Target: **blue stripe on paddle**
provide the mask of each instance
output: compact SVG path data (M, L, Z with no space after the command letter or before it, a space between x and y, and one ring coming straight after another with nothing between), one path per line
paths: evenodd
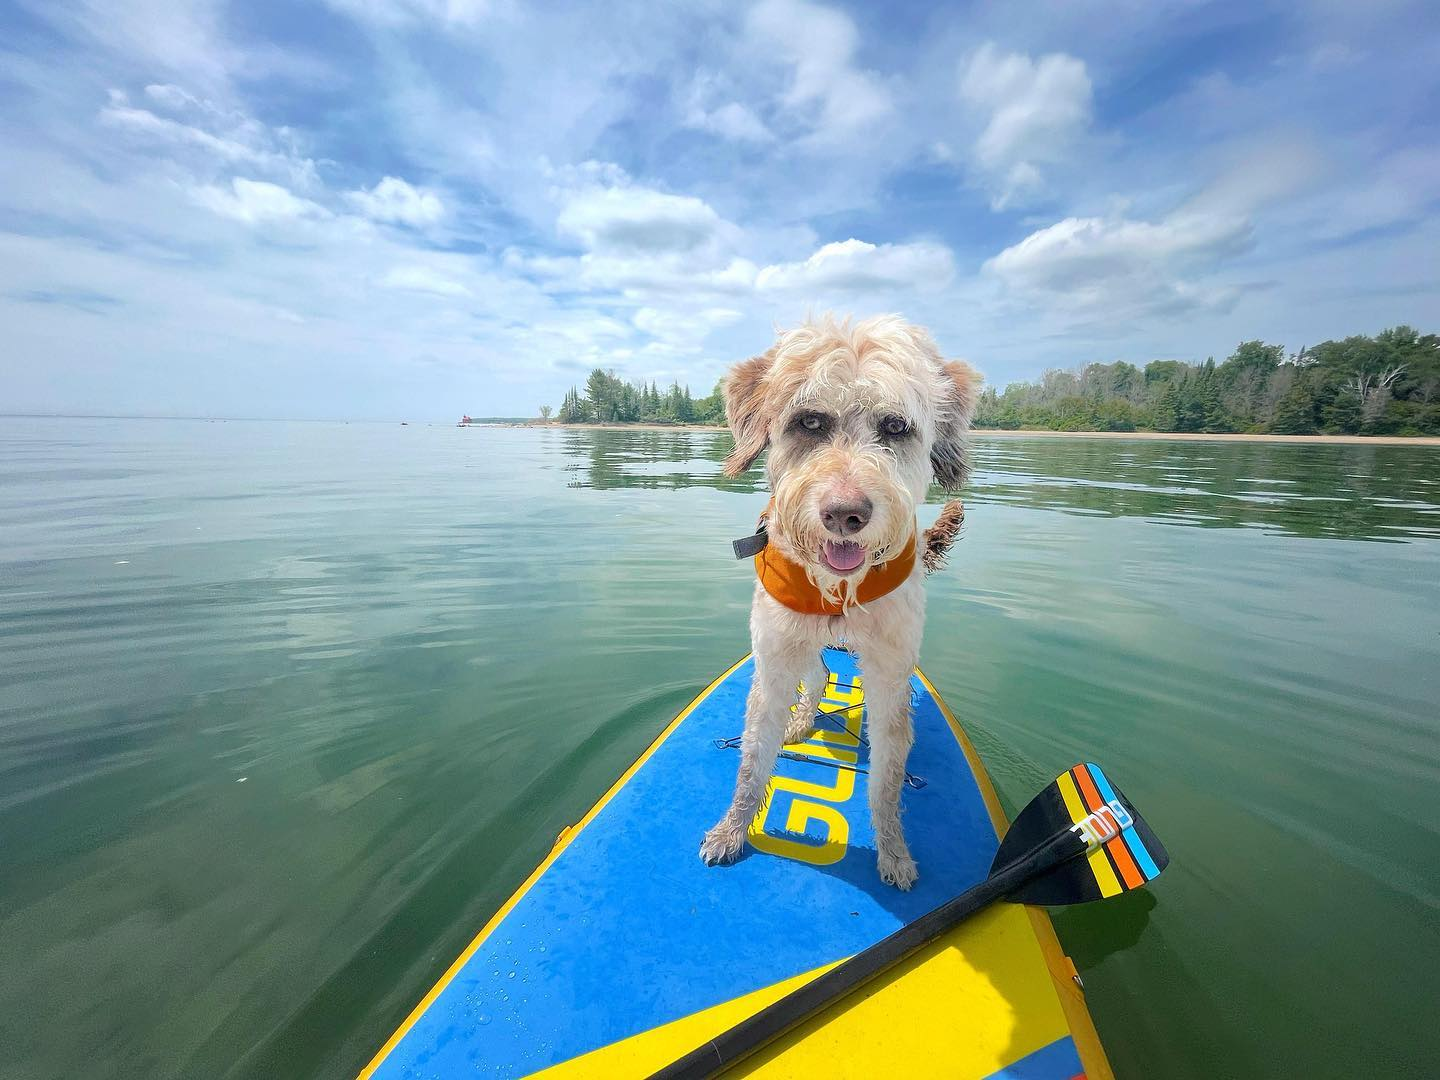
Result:
M1122 834L1139 868L1147 880L1157 877L1160 872L1140 837L1133 827L1123 829ZM1106 802L1118 798L1099 765L1087 762L1086 766Z

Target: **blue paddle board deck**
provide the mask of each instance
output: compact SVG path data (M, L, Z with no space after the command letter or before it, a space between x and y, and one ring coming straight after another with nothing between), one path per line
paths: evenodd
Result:
M1004 818L973 748L922 674L911 677L916 737L902 799L902 821L921 876L908 893L880 882L868 809L863 680L850 653L826 650L829 677L812 737L785 748L744 854L734 865L709 867L697 857L701 837L729 805L754 662L747 657L713 683L682 713L582 821L562 834L550 855L488 924L361 1074L383 1078L512 1077L550 1070L555 1077L646 1075L986 877ZM1110 1074L1069 967L1043 911L999 903L741 1065L740 1074L870 1076L905 1071L914 1075L1101 1080Z

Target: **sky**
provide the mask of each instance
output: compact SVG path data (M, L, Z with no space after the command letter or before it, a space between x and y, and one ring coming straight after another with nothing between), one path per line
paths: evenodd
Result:
M1431 2L1074 3L1070 0L951 4L516 2L512 0L25 0L0 3L0 412L437 420L470 415L533 415L596 367L707 393L728 364L763 351L779 329L826 311L860 316L895 311L930 328L945 355L970 360L995 386L1094 361L1202 360L1256 337L1291 348L1402 323L1440 331L1440 16Z

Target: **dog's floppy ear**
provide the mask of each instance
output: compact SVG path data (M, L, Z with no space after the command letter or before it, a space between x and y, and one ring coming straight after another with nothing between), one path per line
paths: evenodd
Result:
M942 489L948 491L958 490L965 481L970 466L963 438L975 409L981 376L963 360L942 364L940 372L943 390L938 416L936 439L931 451L931 459L935 477Z
M727 420L736 445L725 461L723 472L728 476L738 477L750 468L768 444L773 411L767 404L766 377L774 361L774 349L764 354L736 364L724 377L723 388Z

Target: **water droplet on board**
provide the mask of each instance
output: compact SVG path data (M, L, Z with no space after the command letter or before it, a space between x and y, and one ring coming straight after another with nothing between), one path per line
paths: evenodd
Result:
M514 979L516 975L516 971L513 970L509 972L507 977L510 979Z
M476 1018L476 1023L481 1026L488 1025L491 1021L489 1014L481 1013Z

